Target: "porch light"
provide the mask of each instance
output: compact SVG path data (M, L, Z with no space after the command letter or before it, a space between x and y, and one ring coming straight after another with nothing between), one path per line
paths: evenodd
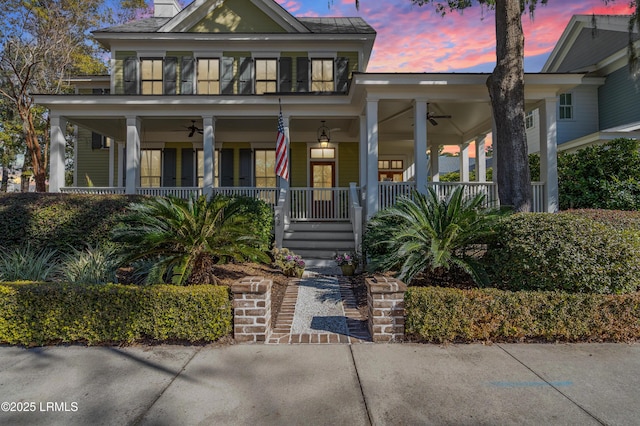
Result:
M325 120L321 120L322 125L318 128L317 133L317 139L319 143L320 143L322 147L327 147L329 142L330 142L330 130L325 124Z

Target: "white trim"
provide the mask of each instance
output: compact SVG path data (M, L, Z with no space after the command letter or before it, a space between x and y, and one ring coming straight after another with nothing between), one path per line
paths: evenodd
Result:
M306 156L307 162L306 166L307 172L307 187L311 188L311 162L319 162L334 163L335 181L334 188L339 187L339 144L335 143L330 143L324 147L318 142L306 142ZM323 158L311 159L311 148L330 148L334 149L335 154L334 158Z
M219 59L224 56L222 51L204 50L195 50L197 51L193 51L193 55L194 59L198 60L199 59Z

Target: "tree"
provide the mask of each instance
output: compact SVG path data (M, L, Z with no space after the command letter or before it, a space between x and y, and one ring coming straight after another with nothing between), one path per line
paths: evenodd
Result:
M487 80L496 125L497 161L498 166L497 180L501 204L513 206L516 211L529 211L531 207L531 190L527 154L526 133L524 121L524 37L521 18L526 11L533 17L537 4L546 4L548 0L449 0L445 1L433 0L410 0L416 5L434 4L437 11L444 15L455 10L462 10L475 6L487 7L496 11L496 67ZM640 30L640 0L629 0L630 5L636 9L630 20L629 27L631 33L636 26ZM632 70L638 72L638 59L631 39L629 49L629 63ZM359 7L359 1L355 0L356 8ZM605 4L615 0L603 0Z

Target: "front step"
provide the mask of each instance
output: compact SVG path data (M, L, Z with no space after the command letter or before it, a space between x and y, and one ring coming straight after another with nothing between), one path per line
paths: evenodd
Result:
M287 248L301 256L307 261L318 263L322 266L332 266L333 258L337 253L350 252L355 251L355 246L352 225L348 222L298 222L291 224L285 228L283 243L283 247Z

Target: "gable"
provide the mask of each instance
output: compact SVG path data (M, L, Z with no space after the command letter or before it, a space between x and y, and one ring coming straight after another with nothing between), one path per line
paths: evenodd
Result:
M599 29L595 31L591 28L583 28L573 44L573 45L555 71L556 72L577 72L596 64L610 55L620 50L627 48L629 40L629 35L623 32Z
M250 0L228 0L223 2L216 8L192 27L188 32L225 33L283 33L287 31Z

